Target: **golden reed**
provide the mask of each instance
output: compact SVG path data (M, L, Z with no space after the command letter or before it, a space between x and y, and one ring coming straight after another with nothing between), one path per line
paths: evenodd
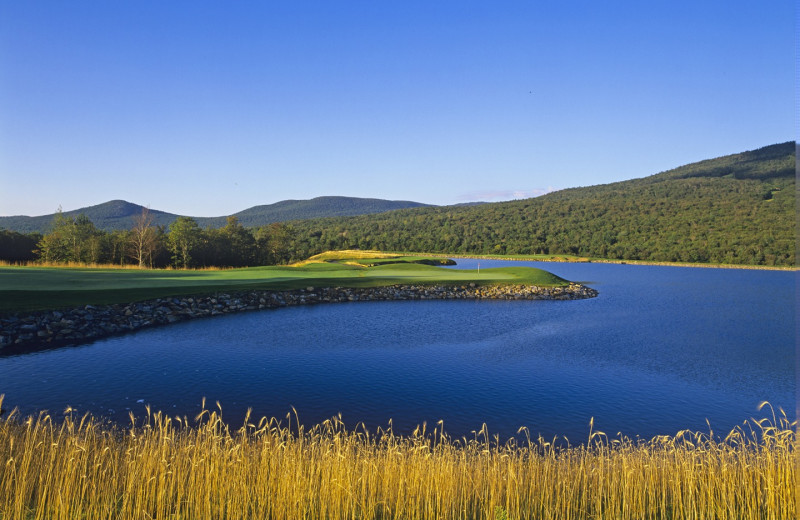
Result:
M412 519L724 519L796 519L796 422L790 422L783 411L766 419L747 421L721 439L713 435L686 431L649 440L611 439L601 432L591 432L587 444L559 448L541 438L500 444L483 429L471 438L452 439L437 428L426 432L424 427L407 436L394 435L390 428L371 433L363 428L348 430L337 417L307 430L290 415L283 422L264 418L232 431L221 419L221 412L204 409L193 423L152 412L127 428L112 427L88 415L78 417L69 408L58 422L48 414L21 418L14 410L0 422L0 518L5 519Z
M74 262L55 262L33 261L10 262L4 260L0 260L0 267L35 267L81 269L116 270L138 270L161 271L224 271L236 269L231 267L208 266L191 268L178 268L171 266L157 268L141 267L136 264L131 263L127 264L112 264L108 263L102 264L96 263Z

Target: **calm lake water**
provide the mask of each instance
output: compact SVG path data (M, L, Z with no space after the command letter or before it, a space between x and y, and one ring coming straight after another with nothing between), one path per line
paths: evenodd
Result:
M254 312L178 324L78 346L0 357L0 392L6 395L4 407L17 406L26 414L44 409L59 413L68 405L125 423L129 410L141 416L146 403L169 414L193 417L199 410L202 397L222 403L224 418L238 427L248 406L256 416L285 417L294 405L303 424L312 425L340 413L347 425L386 426L391 418L396 431L407 432L425 420L431 428L441 419L451 436L469 435L486 423L490 432L507 437L523 426L546 437L567 436L572 443L586 440L592 416L595 430L644 437L674 433L685 428L707 431L706 418L719 434L752 416L763 417L756 407L764 399L795 417L795 273L786 272L599 264L527 263L520 264L544 268L565 278L590 284L601 293L598 298L580 301L447 301L344 303ZM459 260L459 268L476 268L476 260ZM481 269L508 263L481 260Z

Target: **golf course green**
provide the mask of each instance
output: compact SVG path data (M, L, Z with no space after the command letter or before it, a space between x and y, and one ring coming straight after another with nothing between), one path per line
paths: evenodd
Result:
M475 270L452 270L429 264L443 264L442 258L392 254L370 251L340 251L320 254L296 265L212 270L182 270L48 267L0 267L0 313L4 314L82 306L132 302L162 297L207 294L223 291L264 290L290 290L308 287L374 287L404 284L456 285L471 283L478 285L533 285L545 287L567 286L569 282L544 270L525 267L510 267Z

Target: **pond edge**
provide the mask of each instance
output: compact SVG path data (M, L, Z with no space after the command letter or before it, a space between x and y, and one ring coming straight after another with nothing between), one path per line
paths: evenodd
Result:
M264 310L290 306L345 302L372 301L466 299L523 300L575 300L596 297L599 292L584 285L575 283L560 287L546 287L531 285L499 285L479 286L472 283L467 285L399 285L364 288L325 287L283 291L257 290L234 292L223 292L202 296L169 297L124 304L97 306L90 305L70 309L17 314L0 318L0 352L16 352L65 345L78 345L107 337L130 333L141 329L195 319L248 311Z

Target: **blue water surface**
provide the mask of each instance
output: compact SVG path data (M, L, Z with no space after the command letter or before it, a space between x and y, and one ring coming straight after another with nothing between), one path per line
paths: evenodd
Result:
M254 415L284 417L295 408L302 423L310 426L340 413L347 425L386 426L391 418L395 431L406 433L425 421L430 429L441 419L447 432L459 438L486 424L490 432L507 438L524 425L535 435L568 437L571 442L585 441L593 417L595 430L647 438L684 429L725 432L749 417L765 415L756 408L765 399L795 417L795 272L602 264L514 263L539 267L568 279L586 283L600 292L597 298L578 301L427 301L344 303L253 312L171 325L79 346L0 357L0 393L6 393L4 407L18 406L24 414L46 409L59 414L67 405L125 423L129 410L140 416L147 404L170 415L194 417L204 396L212 408L219 400L225 418L234 426L241 424L246 409L252 406ZM477 268L478 261L463 259L456 268ZM508 262L480 260L481 270Z

